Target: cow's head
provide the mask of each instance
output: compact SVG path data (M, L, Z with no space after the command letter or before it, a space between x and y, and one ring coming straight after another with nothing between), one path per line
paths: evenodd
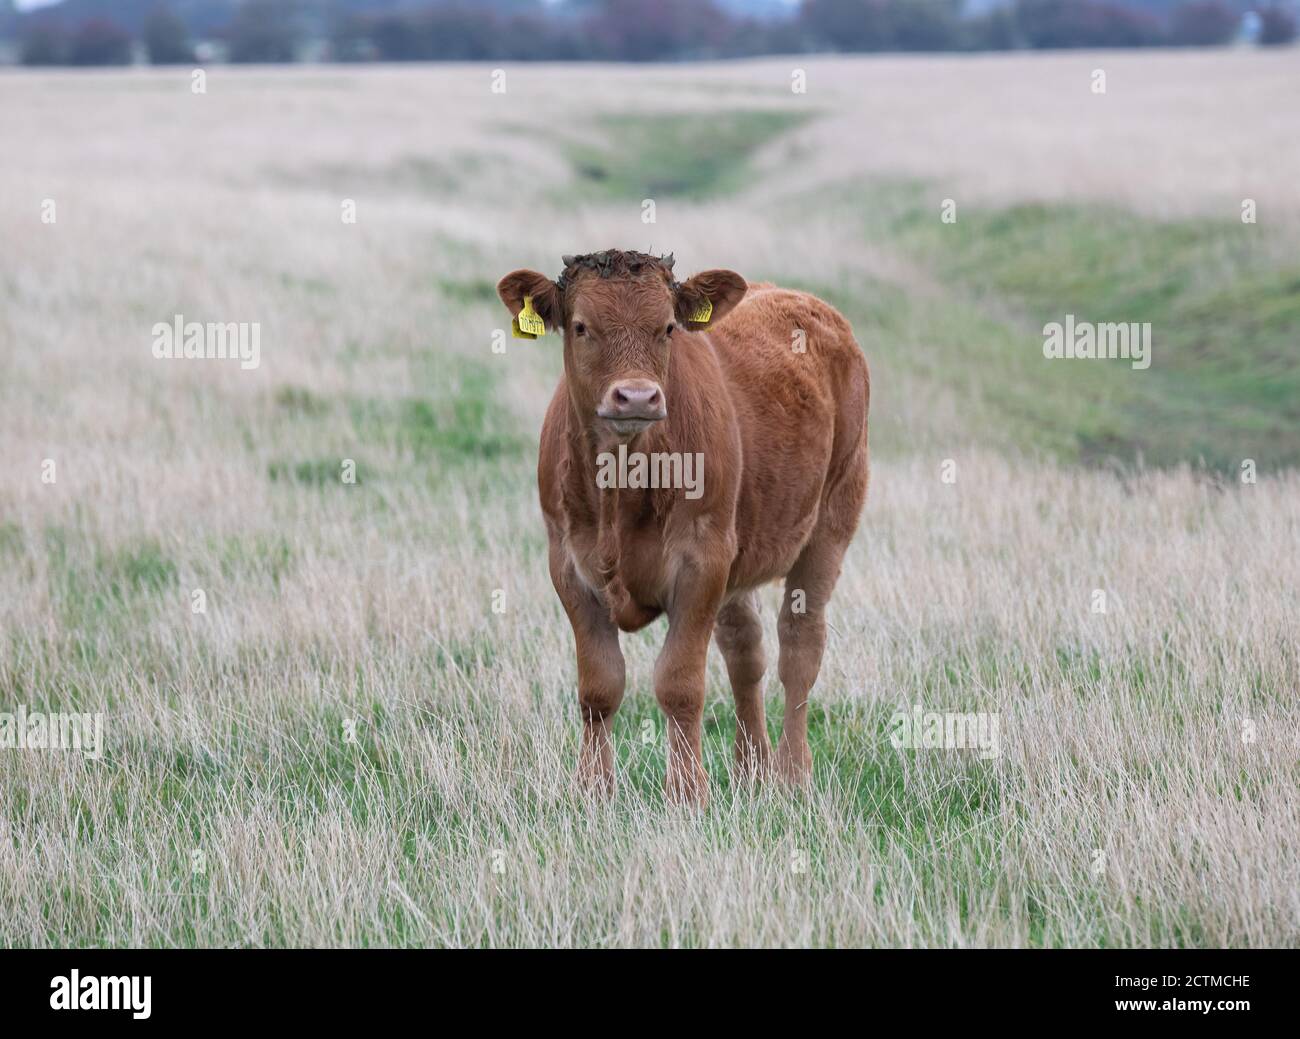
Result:
M570 398L580 418L613 440L626 441L669 414L665 390L671 346L677 330L699 331L719 320L741 300L748 286L741 276L729 270L707 270L679 284L672 274L673 258L612 250L579 256L564 256L564 272L554 281L533 270L518 270L501 279L496 290L512 315L518 317L527 296L548 330L560 328L564 339L564 365Z

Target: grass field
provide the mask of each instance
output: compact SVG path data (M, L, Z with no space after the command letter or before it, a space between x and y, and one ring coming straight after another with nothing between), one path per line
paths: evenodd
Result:
M206 95L191 94L189 71L0 75L0 521L0 710L103 712L104 754L0 748L0 943L7 945L1295 946L1300 940L1300 140L1293 131L1300 51L806 60L807 94L791 93L792 61L670 67L512 66L502 95L481 66L209 70ZM507 321L494 282L522 265L558 274L561 254L611 246L676 252L678 272L721 266L821 292L848 315L872 366L872 489L829 615L833 630L810 712L815 774L809 791L734 789L727 773L734 719L721 659L711 656L705 749L714 797L702 814L663 803L664 725L648 683L663 624L624 639L630 691L614 726L621 788L609 804L589 805L572 788L579 729L571 635L549 583L534 478L536 435L560 362L557 338L492 346ZM1043 359L1042 325L1065 316L1153 323L1153 365ZM151 327L180 312L187 320L261 323L261 365L153 358ZM1001 754L894 748L889 718L913 706L996 716ZM764 592L770 717L779 718L774 587Z

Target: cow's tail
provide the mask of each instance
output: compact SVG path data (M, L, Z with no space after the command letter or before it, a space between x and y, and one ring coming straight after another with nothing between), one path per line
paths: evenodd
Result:
M832 456L824 489L821 521L845 537L851 537L857 526L869 479L868 430L868 416L870 399L870 372L863 353L855 340L844 369L836 378L839 390Z

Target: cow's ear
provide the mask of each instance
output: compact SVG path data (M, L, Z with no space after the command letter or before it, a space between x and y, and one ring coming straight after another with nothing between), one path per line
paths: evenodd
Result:
M742 300L748 288L746 281L737 273L723 269L714 269L696 274L678 287L676 309L678 319L693 330L701 330L720 320Z
M534 311L545 323L548 330L559 328L563 323L561 292L555 282L538 272L526 269L521 269L508 274L500 280L497 286L498 295L513 317L517 317L524 305L524 297L531 297Z

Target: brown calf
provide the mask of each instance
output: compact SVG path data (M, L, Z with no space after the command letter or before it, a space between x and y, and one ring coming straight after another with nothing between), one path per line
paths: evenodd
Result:
M763 700L764 653L754 590L765 582L786 578L779 623L779 676L785 691L784 723L775 756L777 770L793 782L810 775L806 706L825 646L825 611L868 489L868 368L846 320L829 305L807 293L747 283L735 272L712 269L677 284L669 257L613 251L569 258L557 282L529 269L509 273L497 286L501 299L525 328L532 314L563 333L564 374L549 405L541 435L537 482L548 534L550 575L572 625L577 651L579 701L584 725L578 774L587 785L612 791L615 773L609 724L624 695L625 671L618 630L635 631L666 612L669 631L654 672L654 689L669 726L667 790L672 800L704 801L708 795L700 745L707 651L711 634L725 658L737 712L735 756L742 775L767 771L770 755ZM610 487L620 449L632 463L644 454L655 474L681 475L693 460L703 462L691 488L648 486L625 464Z

